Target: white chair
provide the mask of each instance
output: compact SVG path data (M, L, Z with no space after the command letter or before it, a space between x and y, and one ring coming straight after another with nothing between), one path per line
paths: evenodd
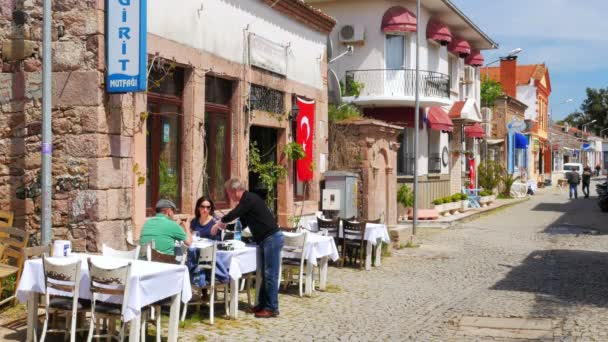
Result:
M203 270L210 270L210 276L205 287L201 287L193 286L196 290L201 291L205 288L208 292L209 298L208 304L210 317L210 324L214 325L214 309L216 290L219 288L223 288L224 294L224 299L225 311L228 312L229 298L228 294L229 288L229 284L216 282L216 267L217 245L217 241L214 241L212 245L199 249L198 269ZM184 320L187 312L188 305L193 305L200 306L202 302L191 302L184 306L181 319Z
M282 272L285 276L285 289L293 280L294 270L298 270L298 276L299 296L303 297L304 270L305 264L305 257L304 253L306 242L307 244L308 233L305 232L294 235L284 235L284 244L281 255L281 264Z
M102 255L105 256L123 259L136 260L140 257L139 256L141 246L137 246L133 249L128 251L123 251L114 249L104 244L102 246Z
M89 257L88 262L90 278L90 291L92 295L90 324L87 342L91 342L93 337L105 337L109 339L117 338L120 342L124 341L126 323L123 314L127 305L129 296L129 282L131 271L131 263L117 268L109 269L103 268L95 265ZM122 297L122 304L117 304L98 301L99 295L108 295ZM108 330L106 334L100 334L99 323L97 320L105 320L109 321ZM120 320L121 324L118 336L114 335L116 320ZM95 327L96 334L92 333Z
M76 329L77 317L78 311L84 308L78 301L80 285L80 281L81 259L71 263L58 264L51 262L43 253L42 258L46 292L44 293L45 303L48 303L45 309L45 317L40 341L45 342L47 332L52 333L62 332L67 336L69 332L71 342L76 342L76 331L85 331L88 329ZM66 329L48 329L49 316L53 314L62 314L66 314ZM51 290L60 291L70 295L62 296L55 296L50 294Z

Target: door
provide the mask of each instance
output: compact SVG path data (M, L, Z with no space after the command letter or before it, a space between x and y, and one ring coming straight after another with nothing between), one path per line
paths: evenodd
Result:
M377 92L378 94L391 95L405 95L408 88L413 89L413 82L410 87L408 84L413 80L407 78L405 67L405 49L406 37L402 35L386 35L386 65L384 91L382 92Z
M255 144L259 151L262 162L266 162L277 163L277 143L278 129L258 126L252 126L250 130L250 144ZM249 174L249 191L255 193L265 200L267 200L270 195L274 198L273 203L270 207L274 214L277 212L277 205L276 201L277 195L277 189L276 184L270 192L262 182L260 175L250 171Z

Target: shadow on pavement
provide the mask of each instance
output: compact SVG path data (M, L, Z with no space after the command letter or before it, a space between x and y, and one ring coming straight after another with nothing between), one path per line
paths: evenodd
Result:
M501 280L490 288L495 290L529 292L537 295L553 297L558 300L572 305L583 304L601 307L608 307L608 253L601 252L574 250L543 250L533 252L525 259L521 265L514 268Z

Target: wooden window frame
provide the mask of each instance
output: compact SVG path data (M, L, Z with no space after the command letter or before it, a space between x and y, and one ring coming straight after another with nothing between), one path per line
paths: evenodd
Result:
M147 98L147 103L148 107L152 106L157 108L165 104L174 105L178 107L178 113L176 114L178 118L178 128L180 131L178 135L180 138L178 144L178 168L177 172L179 172L178 193L179 203L176 203L177 209L176 213L181 213L183 170L183 140L181 136L184 130L183 109L183 100L181 97L165 95L154 93L148 93ZM159 158L153 158L150 163L151 167L150 173L151 191L150 197L152 206L160 199L159 188ZM151 114L153 131L160 131L160 118L156 116L169 116L162 114ZM160 145L152 139L151 156L158 156L160 152ZM157 210L153 207L146 207L146 216L153 216Z
M232 138L232 109L230 105L225 105L210 103L205 103L205 121L207 118L207 113L220 114L225 115L227 126L226 138L225 142L227 147L227 152L231 154ZM226 201L220 201L213 198L215 207L218 209L226 209L230 208L230 202L228 198ZM225 160L225 165L227 172L227 177L224 179L230 179L232 173L231 170L231 158L227 157ZM206 150L207 156L206 155L207 163L211 160L209 147L207 146ZM208 188L209 192L212 188L211 183L211 179L208 174ZM212 137L215 132L206 132L206 134L210 134L210 139L212 142Z

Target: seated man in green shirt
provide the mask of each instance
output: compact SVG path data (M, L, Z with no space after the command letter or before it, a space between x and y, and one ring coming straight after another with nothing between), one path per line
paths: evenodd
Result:
M140 239L140 244L143 245L149 243L154 240L155 249L159 252L165 254L174 255L174 244L175 240L182 241L185 245L190 246L192 242L192 236L190 230L183 227L173 220L174 213L176 209L175 205L172 201L165 199L160 199L156 205L156 216L150 218L144 223Z

